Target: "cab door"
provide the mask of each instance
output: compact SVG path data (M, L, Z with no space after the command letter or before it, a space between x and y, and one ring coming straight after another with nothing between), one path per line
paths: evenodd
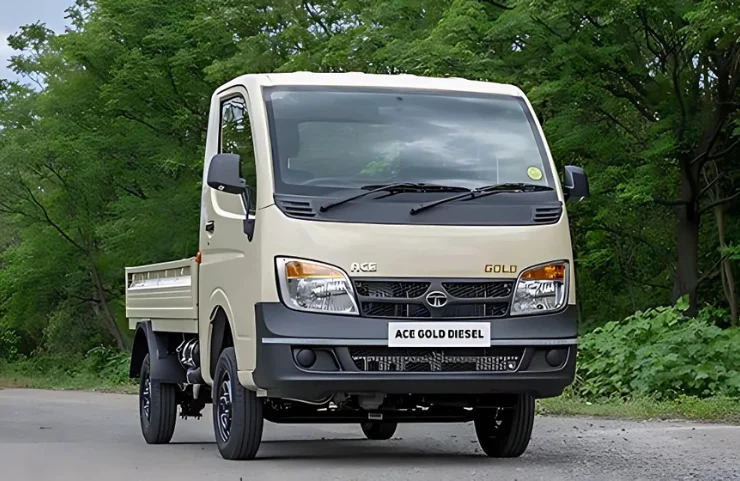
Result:
M208 384L212 382L211 374L215 363L205 345L209 346L214 333L214 321L224 315L230 327L236 351L239 370L254 370L255 355L254 308L259 292L259 258L257 244L245 232L245 215L256 221L257 182L252 124L250 120L248 91L240 86L227 89L214 96L207 147L201 210L199 288L201 356L202 375ZM247 181L249 205L245 205L242 197L209 187L206 182L209 160L215 155L221 153L238 154L241 158L241 177Z

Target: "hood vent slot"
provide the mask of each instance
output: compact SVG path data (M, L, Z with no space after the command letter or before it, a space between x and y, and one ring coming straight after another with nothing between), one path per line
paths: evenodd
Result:
M533 221L537 224L553 224L558 222L562 214L563 209L561 205L553 205L555 206L539 207L535 207L533 210Z
M278 207L288 216L304 218L312 218L316 216L316 213L309 201L289 200L279 200L277 203Z

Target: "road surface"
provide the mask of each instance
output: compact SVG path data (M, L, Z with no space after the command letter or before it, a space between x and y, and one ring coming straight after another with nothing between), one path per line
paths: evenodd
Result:
M209 408L201 420L178 421L172 445L148 446L139 433L137 397L95 393L18 390L0 390L0 479L4 481L191 481L199 480L258 481L279 480L302 481L358 480L376 481L546 480L711 480L740 479L740 427L679 422L631 422L576 418L538 417L529 450L520 459L490 460L480 453L471 424L400 425L395 437L388 441L365 441L357 425L276 425L267 423L257 460L242 462L224 461L218 454L213 435Z

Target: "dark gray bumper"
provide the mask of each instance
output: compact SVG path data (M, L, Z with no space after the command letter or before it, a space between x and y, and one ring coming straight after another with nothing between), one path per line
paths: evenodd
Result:
M530 393L539 398L557 396L574 380L576 359L577 308L569 305L563 312L548 315L497 319L490 320L491 326L492 346L510 347L517 346L523 349L522 359L516 370L511 372L370 372L358 370L348 352L351 347L387 346L388 323L394 320L296 312L278 303L264 303L256 305L257 349L257 363L253 378L258 387L265 389L269 397L305 399L320 399L334 393L437 394L451 394ZM309 347L320 353L317 363L309 369L300 368L294 359L297 351ZM545 361L547 353L553 349L557 350L563 362L553 367Z

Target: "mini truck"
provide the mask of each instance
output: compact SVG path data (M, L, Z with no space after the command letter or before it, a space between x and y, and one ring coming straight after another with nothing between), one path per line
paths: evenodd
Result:
M265 420L276 423L356 423L368 439L391 439L399 423L472 422L482 449L489 457L518 457L526 451L533 427L536 399L558 396L574 380L578 324L573 257L566 205L589 195L588 180L582 169L566 165L560 179L539 122L527 97L515 86L453 78L347 73L297 73L244 75L218 88L212 96L203 168L199 252L192 258L126 269L126 313L135 335L129 376L139 379L140 421L144 439L152 445L171 441L177 417L197 417L211 403L215 439L223 459L251 459L257 455Z

